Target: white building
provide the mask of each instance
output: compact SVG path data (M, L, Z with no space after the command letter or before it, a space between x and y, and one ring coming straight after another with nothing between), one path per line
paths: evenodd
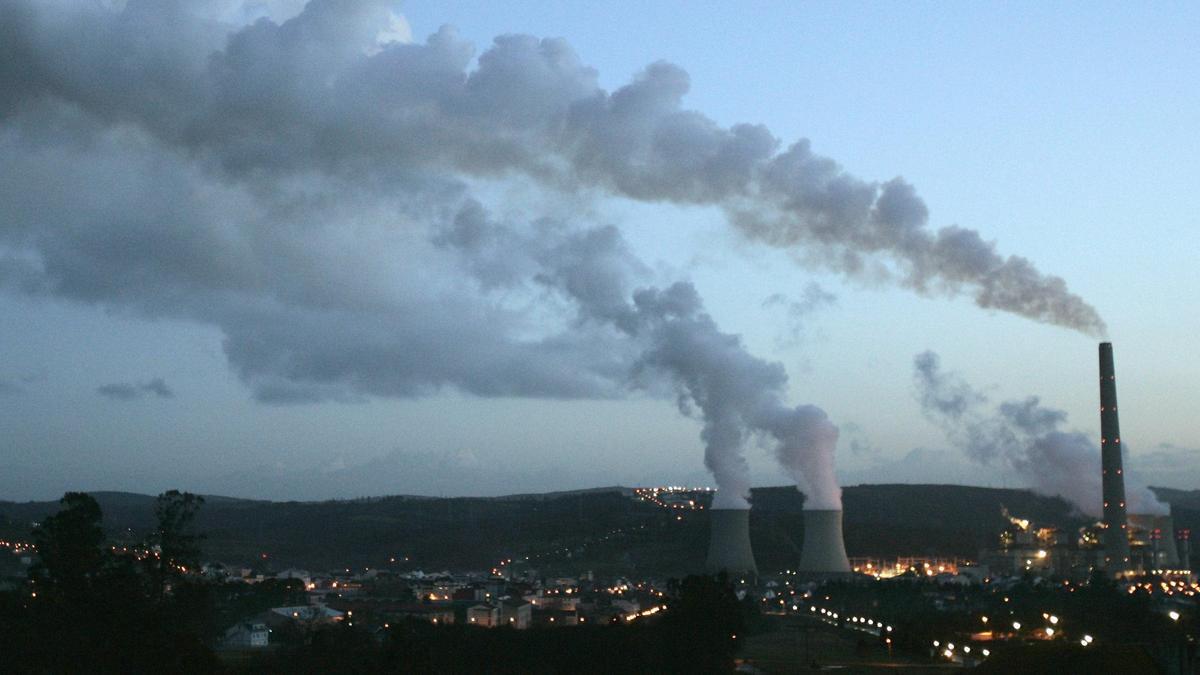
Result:
M226 631L221 643L223 648L232 649L259 648L268 647L270 631L265 623L257 622L240 622Z

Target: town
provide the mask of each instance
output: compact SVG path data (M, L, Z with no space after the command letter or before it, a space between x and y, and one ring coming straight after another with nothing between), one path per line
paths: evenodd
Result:
M720 578L729 603L704 605L699 611L720 617L724 655L745 672L789 672L796 667L893 665L983 667L993 660L1006 669L1046 656L1046 649L1073 650L1076 658L1097 658L1185 673L1193 662L1197 627L1197 577L1179 563L1173 571L1145 567L1113 579L1059 561L1086 559L1087 527L1071 547L1056 530L1007 513L992 542L978 557L901 555L852 558L849 575L817 575L790 568ZM586 559L586 549L567 543L496 560L488 570L421 570L405 555L390 556L378 565L315 570L277 566L266 552L249 566L206 560L171 560L164 587L167 595L201 583L212 595L212 633L204 639L223 668L256 668L279 655L302 653L312 659L311 650L336 636L359 635L381 650L421 624L426 630L493 631L505 642L519 630L548 645L581 629L656 626L678 608L686 581L677 577L598 574L588 569L568 574L572 560ZM31 607L47 600L39 574L39 551L34 541L3 539L0 589ZM648 504L673 523L681 511L707 512L713 498L710 489L667 486L631 489L625 499ZM154 566L163 561L163 547L108 544L107 555ZM421 633L433 645L440 635L462 641L462 633ZM605 536L619 539L624 533L617 528Z

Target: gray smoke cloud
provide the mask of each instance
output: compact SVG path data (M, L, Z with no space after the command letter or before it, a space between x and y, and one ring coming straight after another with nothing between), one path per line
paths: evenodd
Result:
M835 304L837 297L815 282L811 282L804 287L798 299L794 299L783 293L775 293L767 297L762 303L763 308L769 310L780 308L785 310L787 320L786 333L776 339L780 347L793 347L799 344L805 321L813 313L825 307Z
M613 378L631 388L660 392L664 385L675 394L681 413L700 416L706 463L718 486L714 508L745 509L750 488L749 469L742 450L753 437L774 445L776 458L807 496L807 508L840 508L840 489L834 475L834 453L839 433L823 411L812 405L790 407L784 402L788 377L782 365L751 356L737 336L721 332L692 284L680 281L665 287L633 287L649 271L631 252L618 231L610 226L576 230L558 221L540 220L526 230L491 220L481 205L470 201L434 237L435 244L459 252L463 266L484 292L507 294L524 285L537 284L569 300L577 313L575 325L578 330L610 329L597 334L620 339L608 353L624 355L627 360L623 366L614 361Z
M190 3L129 0L120 11L19 0L0 2L0 117L8 127L45 119L45 107L66 107L96 126L132 125L169 148L231 178L269 191L278 180L302 180L317 173L386 184L412 181L417 173L446 173L488 178L523 175L548 189L589 190L645 201L711 205L725 210L741 232L757 241L795 251L800 258L850 274L883 275L921 294L970 295L978 305L1098 335L1105 331L1101 318L1059 278L1039 272L1026 258L1002 255L975 231L953 226L930 230L926 205L900 177L881 183L860 180L800 140L780 152L780 141L761 125L722 126L681 103L691 84L686 72L670 63L652 63L630 83L610 93L598 88L596 75L563 40L503 35L473 63L474 47L445 27L420 44L386 41L398 19L385 1L312 0L298 15L278 23L266 18L244 27L222 22L231 14L228 2Z
M1022 478L1035 490L1044 494L1061 496L1074 504L1082 513L1098 517L1102 500L1099 445L1083 432L1062 430L1068 417L1064 411L1044 406L1036 396L1001 403L991 410L987 410L988 399L955 373L942 371L938 354L928 351L914 356L914 378L918 399L926 416L941 427L970 460L984 466L1009 469ZM1165 514L1169 510L1147 488L1126 482L1131 512Z
M158 398L174 398L175 392L168 386L163 378L154 378L148 381L139 383L120 382L101 385L95 390L99 395L116 400L127 401L141 398L146 395L152 395Z

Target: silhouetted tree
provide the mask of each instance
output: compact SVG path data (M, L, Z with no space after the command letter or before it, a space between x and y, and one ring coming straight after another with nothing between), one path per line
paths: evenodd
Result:
M32 533L38 553L38 562L30 569L31 579L47 598L53 596L66 602L79 602L85 599L94 579L99 573L104 560L104 553L101 547L104 539L101 510L95 499L85 493L69 492L59 501L63 508L55 514L47 517Z
M176 490L171 490L158 495L155 504L156 527L147 539L147 547L156 552L158 558L151 558L151 572L157 596L161 599L168 585L182 576L187 569L196 569L200 563L200 542L202 537L191 532L190 528L200 507L204 501L200 496Z
M37 526L34 534L39 560L30 570L30 588L19 595L7 595L0 604L0 654L5 672L60 673L213 672L218 664L205 642L211 633L211 592L207 585L182 578L165 598L156 583L148 583L146 566L127 555L119 555L104 546L101 508L91 496L81 493L67 493L61 501L63 508ZM191 515L168 509L167 525L190 522ZM189 513L194 514L193 501L181 500ZM187 551L187 537L179 550Z

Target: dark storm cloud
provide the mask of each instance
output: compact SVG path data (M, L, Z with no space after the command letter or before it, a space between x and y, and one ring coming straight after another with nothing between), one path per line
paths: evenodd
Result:
M445 27L422 44L377 43L390 18L387 3L314 0L297 16L278 25L266 19L237 29L198 16L206 6L131 0L122 11L5 0L0 5L3 52L0 57L0 116L26 140L47 134L44 119L67 127L87 143L86 125L135 127L169 152L226 174L225 180L250 186L255 200L305 181L341 179L387 191L455 176L492 177L523 175L550 189L589 189L645 201L708 204L723 208L746 235L849 274L884 272L917 293L970 295L981 305L1096 334L1104 332L1100 318L1058 278L1040 273L1025 258L1002 256L976 232L956 227L929 230L927 209L910 185L898 178L881 184L859 180L801 141L780 152L778 140L761 125L720 126L702 114L681 107L690 83L686 73L670 63L653 63L627 85L609 93L598 88L596 76L562 40L503 35L473 63L474 49ZM46 109L67 109L86 121L65 122ZM35 238L9 244L43 252ZM97 252L85 246L76 251L84 263ZM196 244L167 239L158 244Z
M111 399L124 401L135 400L147 395L151 395L163 399L174 398L175 394L162 378L154 378L146 382L138 383L121 382L105 384L98 387L96 391L100 395Z
M941 427L970 460L984 466L1011 470L1039 492L1062 496L1075 504L1082 513L1098 514L1101 498L1100 447L1085 433L1062 430L1068 417L1064 411L1044 406L1036 396L1001 403L992 410L986 410L988 399L955 373L942 371L938 355L925 351L914 358L914 376L919 401L926 416ZM1132 512L1164 512L1165 507L1143 486L1131 485L1127 486Z

